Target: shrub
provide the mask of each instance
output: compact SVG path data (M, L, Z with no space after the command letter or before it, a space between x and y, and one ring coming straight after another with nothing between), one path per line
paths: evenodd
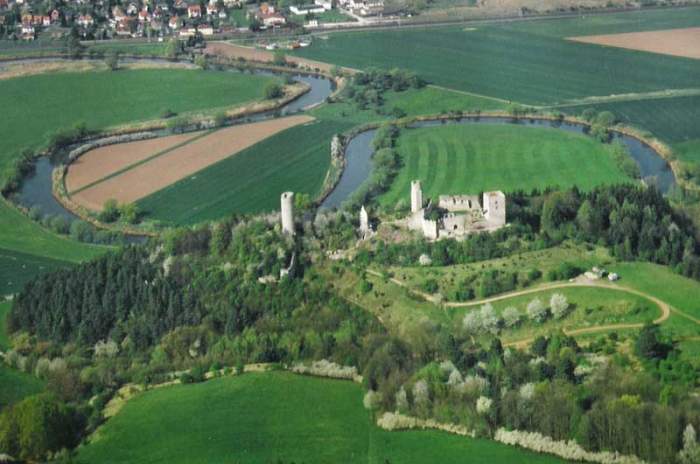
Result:
M547 317L547 309L539 298L534 298L527 306L527 313L529 318L534 321L540 323L544 322Z
M517 308L510 306L505 309L502 314L503 319L506 327L511 328L516 326L520 323L521 315Z
M114 222L118 220L120 215L120 211L116 199L109 199L104 203L103 208L99 215L99 220L106 223L110 223Z
M275 82L271 82L265 86L264 91L264 95L266 99L274 99L281 98L284 94L283 89L281 85Z
M569 304L566 297L560 293L556 293L551 296L550 303L550 307L552 314L555 319L560 319L565 316L569 308Z

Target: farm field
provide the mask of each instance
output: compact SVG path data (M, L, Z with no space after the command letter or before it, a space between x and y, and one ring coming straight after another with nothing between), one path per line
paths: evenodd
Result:
M250 213L275 210L279 207L279 195L286 190L309 194L312 198L319 193L330 164L330 141L333 135L348 129L354 124L334 121L321 121L315 123L293 127L270 137L238 153L139 201L138 205L149 217L168 223L179 225L195 223L219 218L232 213ZM300 140L308 141L303 144L295 143Z
M5 108L5 136L0 137L0 182L4 182L8 170L21 150L26 148L39 149L47 143L49 135L59 129L69 128L80 122L86 122L93 130L130 122L157 118L166 108L178 113L235 104L254 99L262 95L262 87L271 78L230 73L187 70L170 70L164 72L154 69L129 71L86 73L56 73L5 80L0 89L0 107ZM77 243L57 236L34 223L3 202L0 206L0 248L35 255L40 257L77 262L102 254L106 249ZM174 93L179 94L177 99L171 98Z
M689 58L700 59L700 28L675 29L656 31L637 32L601 35L572 37L569 39L577 42L642 51Z
M474 439L433 431L387 432L375 426L370 415L362 406L362 387L351 382L299 376L285 372L248 373L240 377L226 377L194 385L159 388L140 395L127 403L122 410L99 430L91 443L79 449L78 462L125 463L202 463L235 461L240 463L303 462L308 464L333 462L379 464L389 462L406 464L430 462L453 463L503 463L552 464L565 462L547 455L539 455L486 440Z
M128 143L112 145L101 147L86 153L70 164L65 180L67 192L72 193L89 185L132 164L139 162L155 154L181 144L195 137L197 133L187 133Z
M569 19L483 26L466 32L463 27L355 32L333 34L326 40L318 40L310 47L292 52L298 56L360 69L372 66L385 68L400 67L412 69L432 83L448 87L535 105L551 104L587 96L645 92L677 88L697 88L696 76L700 70L700 61L567 41L565 37L588 34L603 29L603 34L625 31L635 25L639 31L662 24L664 29L687 26L690 18L700 18L700 8L686 9L684 15L670 14L665 11L647 12L636 22L623 16L618 19L624 23L618 28L612 15L606 15L608 24L602 28L600 18L594 17L573 21ZM676 21L679 26L667 26Z
M403 165L388 192L379 198L381 204L391 206L408 197L411 180L421 180L424 196L435 199L442 194L477 194L482 191L499 190L506 192L537 189L556 186L566 188L575 185L584 190L603 184L611 184L630 180L617 166L607 147L586 136L561 131L556 129L527 127L518 125L452 124L442 126L405 130L398 139L398 151L403 161Z
M225 42L208 42L205 51L207 54L224 56L230 58L243 58L246 60L262 62L271 62L274 58L273 52L252 47L233 44ZM330 71L332 65L328 63L311 60L290 55L286 57L287 61L295 63L299 65L319 69L325 71Z
M162 150L154 148L151 156L127 166L112 174L103 173L99 164L92 165L96 170L95 177L105 179L78 191L70 197L79 204L91 210L100 210L107 200L115 199L120 203L131 203L143 198L222 160L233 156L262 140L288 128L314 121L310 116L300 115L241 125L236 125L209 132L203 132ZM152 141L136 142L153 148ZM123 148L128 151L132 150L133 146Z

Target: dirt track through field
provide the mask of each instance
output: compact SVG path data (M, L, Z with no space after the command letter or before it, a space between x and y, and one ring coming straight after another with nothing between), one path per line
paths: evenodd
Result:
M70 164L65 180L67 192L73 192L120 170L145 159L154 154L168 149L195 137L198 133L189 133L146 140L106 146L89 151Z
M643 32L627 33L573 37L569 37L568 40L579 42L634 50L696 59L700 59L700 27L694 28L677 29Z
M312 117L300 115L249 124L228 127L196 139L156 158L103 181L95 185L80 191L71 197L73 201L91 210L100 211L106 200L115 199L121 203L131 203L162 189L215 163L236 154L260 141L288 128L313 121ZM132 144L114 145L114 147L119 147ZM134 150L133 145L126 150ZM144 143L149 141L133 143Z
M223 42L212 42L207 44L205 51L207 54L223 56L230 58L244 58L245 60L270 63L274 60L274 53L270 51L262 50L251 47L242 46ZM333 68L332 64L307 59L294 56L286 55L285 57L287 61L295 63L300 66L315 68L328 73ZM344 70L352 72L356 70L350 68L343 68Z

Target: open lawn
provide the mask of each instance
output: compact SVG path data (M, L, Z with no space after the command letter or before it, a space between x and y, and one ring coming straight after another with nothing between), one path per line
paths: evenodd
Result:
M501 190L505 192L558 186L564 188L575 185L584 190L603 184L623 182L630 180L620 170L605 146L586 136L561 131L556 129L527 127L520 125L488 125L450 124L445 126L404 130L398 141L398 148L403 164L389 191L379 199L383 205L396 205L399 200L408 199L411 181L416 179L422 182L424 197L436 198L442 194L477 194L482 191Z
M11 301L2 301L0 304L0 350L5 351L9 346L9 340L7 332L6 321L7 315L11 307Z
M7 250L0 249L0 296L18 292L22 289L23 285L34 277L39 274L73 265L73 263L59 260L52 259L30 254Z
M472 439L435 431L387 432L375 427L369 413L362 406L362 388L352 382L304 377L284 372L246 374L240 377L227 377L193 385L160 388L140 395L127 403L122 410L101 428L92 442L79 450L77 462L110 464L125 463L186 463L190 464L220 462L252 463L293 462L310 464L319 463L407 464L428 462L476 464L493 463L551 464L564 462L556 458L535 454L482 439Z
M700 71L700 61L567 41L565 37L598 33L627 32L633 26L642 31L663 24L660 28L687 27L691 21L700 18L700 9L687 9L683 14L669 14L664 11L628 18L623 15L608 19L607 27L600 27L600 19L587 17L576 21L567 19L481 26L475 30L465 31L463 26L340 33L329 35L328 40L316 40L311 47L294 51L295 55L361 69L373 66L385 68L401 67L413 70L434 84L534 105L552 103L594 95L606 95L669 89L698 87L696 77ZM621 23L622 27L616 27L615 21Z
M138 204L149 217L168 223L182 225L220 218L232 213L252 213L279 209L279 195L285 191L310 194L312 198L319 192L330 164L330 142L333 135L350 128L352 124L338 122L323 121L288 129L264 140L232 157L223 160L141 200Z

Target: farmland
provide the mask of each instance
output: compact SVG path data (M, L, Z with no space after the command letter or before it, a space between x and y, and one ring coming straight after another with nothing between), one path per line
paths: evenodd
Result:
M76 73L55 73L5 80L0 91L0 107L5 109L6 122L0 144L0 182L4 182L16 156L25 148L39 149L45 146L50 135L58 130L69 128L80 122L86 122L92 130L143 120L158 118L165 109L179 113L214 107L234 105L257 98L263 94L261 88L270 78L230 73L187 70L169 70L165 72L155 69L114 72ZM44 258L78 262L104 252L104 248L83 245L56 236L23 216L3 201L0 205L0 248L35 255L31 260L34 264Z
M153 147L153 141L137 142L139 147L142 143L152 150L152 154L110 173L102 172L102 166L93 164L94 171L91 172L97 180L78 190L72 197L77 202L91 210L99 210L108 199L115 199L122 203L131 203L172 184L224 159L231 157L271 135L300 124L308 123L314 119L304 115L299 115L248 124L231 126L210 132L205 131L184 140L176 139L175 146L171 144L172 140L166 141L162 148ZM109 152L113 157L120 158L121 150L131 151L132 143Z
M623 182L629 180L617 167L611 155L606 151L606 147L586 136L568 133L553 129L527 127L515 125L454 125L429 128L412 129L403 132L398 141L403 166L390 189L379 201L385 205L395 205L399 200L407 198L411 180L421 179L424 195L435 199L441 194L478 193L482 191L494 190L513 191L558 186L564 188L576 185L582 189L589 189L596 185Z
M14 293L20 291L24 284L40 273L43 273L73 265L73 263L15 251L0 249L0 296Z
M195 385L167 387L149 391L128 402L121 411L98 431L92 442L79 450L78 457L79 462L98 462L107 464L148 462L199 463L230 461L245 463L268 463L283 459L287 462L322 463L333 462L356 463L375 463L394 462L408 464L430 462L455 463L490 463L525 462L532 464L563 463L559 459L531 453L485 440L467 438L434 431L408 432L386 432L375 426L369 413L362 408L362 388L351 382L304 377L282 372L245 374L241 377L226 377Z
M315 196L321 187L330 163L330 141L333 135L352 127L347 123L328 121L290 128L232 156L141 200L138 204L149 216L158 220L181 225L219 218L234 212L245 213L274 210L279 207L279 194L288 190ZM304 144L294 143L300 140L308 141Z
M527 24L522 23L484 26L470 31L457 27L344 33L334 34L326 40L314 42L311 47L295 52L299 56L361 69L371 66L387 68L400 67L412 69L432 83L448 87L535 105L549 104L592 95L605 95L682 88L695 88L697 84L695 77L700 70L700 61L571 42L564 37L591 33L602 29L608 33L621 31L640 24L619 15L620 27L614 24L617 15L609 15L602 19L596 17L572 20L560 20ZM648 12L643 16L648 26L677 21L680 26L700 17L700 9L687 9L682 17L678 12ZM600 22L605 20L607 24L603 28Z

